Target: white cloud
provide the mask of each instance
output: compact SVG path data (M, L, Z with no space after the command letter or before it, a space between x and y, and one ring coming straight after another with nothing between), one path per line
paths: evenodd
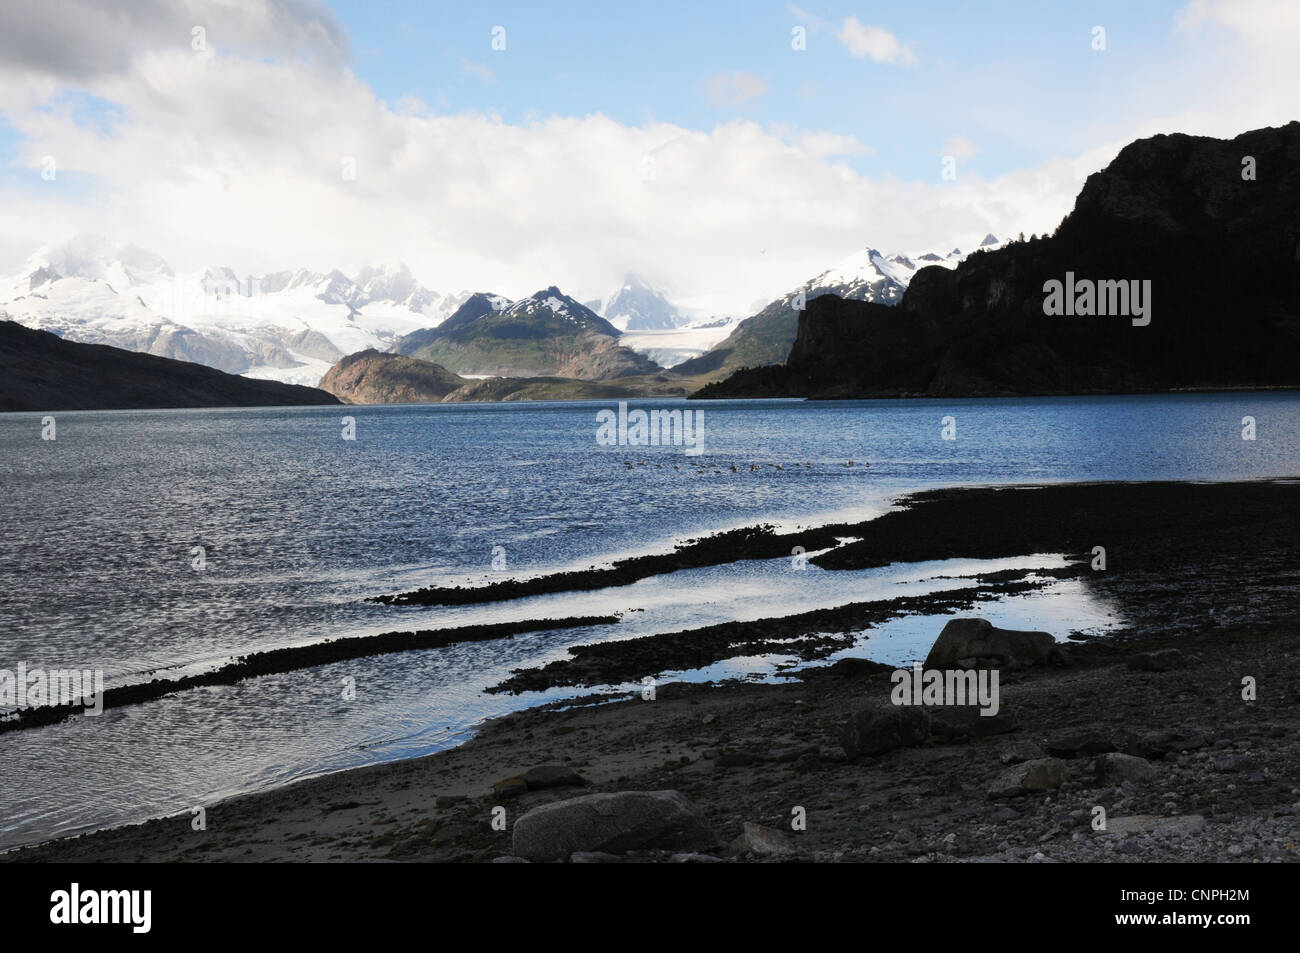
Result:
M738 70L716 74L707 79L706 88L709 101L715 105L730 107L740 106L765 94L768 88L766 79L754 74Z
M413 99L389 106L347 70L321 70L221 56L205 59L170 50L137 58L132 73L97 80L92 91L119 106L122 119L108 130L79 124L68 111L33 109L7 115L24 140L22 160L32 185L0 197L0 248L25 235L34 244L86 229L158 251L183 270L212 262L254 272L301 266L350 269L375 260L405 259L426 284L441 291L492 290L516 297L553 283L574 293L599 293L629 270L642 271L691 295L722 293L741 311L757 297L776 295L866 243L911 250L1017 228L1041 227L1058 221L1079 185L1070 170L1053 170L1023 197L1003 182L962 181L961 189L865 177L843 163L842 156L868 154L870 147L849 135L730 121L704 132L658 122L632 127L599 115L511 124L484 114L439 115ZM95 201L64 185L64 174L96 181ZM58 156L60 180L39 181L40 156ZM355 160L355 182L340 174L344 157ZM1050 209L1037 225L1038 206Z
M967 136L957 135L946 140L942 148L942 155L955 157L960 159L971 158L978 154L979 150Z
M494 80L495 76L491 69L485 65L471 60L466 57L461 57L461 63L462 71L468 74L472 75L489 82Z
M58 61L43 73L27 58L0 53L0 110L20 139L18 160L0 182L0 265L13 266L38 245L85 229L156 250L179 269L226 263L244 274L294 267L351 269L373 261L404 259L428 286L448 293L470 288L521 296L553 283L574 294L602 294L629 269L674 287L685 297L715 296L736 311L788 289L864 244L912 252L976 242L988 231L1000 235L1050 231L1070 209L1081 182L1135 135L1180 130L1224 135L1298 115L1294 65L1285 45L1253 28L1219 23L1231 8L1204 4L1206 16L1182 32L1193 66L1150 90L1151 100L1092 129L1078 152L987 180L962 168L956 182L904 180L861 173L846 159L873 153L870 146L840 130L798 129L733 120L705 130L655 122L630 125L599 115L508 123L489 113L450 113L410 97L388 104L347 68L344 40L314 26L311 4L223 3L220 10L251 9L249 25L224 31L244 44L214 43L211 55L195 55L187 41L143 44L126 28L113 35L116 53L88 73ZM267 10L308 10L300 28L283 31L288 47L276 57L257 28ZM89 123L59 97L71 88L111 105L116 116ZM44 154L58 158L59 178L45 183L38 174ZM341 176L343 158L355 158L356 181Z
M849 16L843 22L836 38L855 56L859 58L869 57L877 62L899 65L912 65L915 61L915 56L909 47L901 43L894 35L880 27L863 25L855 16Z
M810 33L818 33L826 24L821 18L793 3L786 3L787 10L794 19L805 25Z

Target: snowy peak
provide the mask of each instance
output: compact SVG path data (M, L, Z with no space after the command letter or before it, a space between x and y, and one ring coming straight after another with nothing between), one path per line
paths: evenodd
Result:
M688 317L668 299L664 293L636 274L628 274L620 288L607 298L598 313L616 327L625 331L667 330L682 326L687 323Z
M30 257L24 269L26 278L41 277L37 285L57 278L79 278L92 281L106 281L117 290L150 284L173 277L173 271L162 258L138 246L113 242L91 233L82 233L61 244L45 246Z
M0 310L21 324L54 332L73 341L102 344L205 364L227 372L313 385L341 356L369 348L384 350L404 335L438 324L469 295L446 296L421 286L406 265L363 267L354 279L338 269L323 272L302 268L255 276L218 264L178 274L161 257L142 248L83 233L61 244L46 245L32 255L18 274L0 278Z
M603 334L618 336L619 330L591 309L569 296L562 293L556 286L552 285L510 305L503 310L508 316L531 319L544 318L548 315Z
M855 253L788 294L785 300L792 300L802 291L806 297L833 293L845 298L857 299L892 305L899 301L915 273L922 268L935 265L951 269L956 267L966 256L959 247L944 255L929 251L917 254L892 253L887 255L874 248L868 247ZM994 236L988 233L978 247L984 250L991 250L1003 244Z

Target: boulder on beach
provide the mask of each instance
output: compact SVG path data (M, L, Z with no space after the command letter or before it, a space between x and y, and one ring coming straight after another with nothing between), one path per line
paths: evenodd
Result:
M943 706L930 709L932 732L943 739L953 740L971 737L978 738L1005 734L1018 730L1018 721L1014 709L1005 708L992 715L984 715L979 707L972 706Z
M920 707L885 705L873 705L855 712L840 730L840 741L846 755L850 760L879 755L901 747L922 744L930 735L930 715Z
M1064 782L1066 767L1065 762L1055 758L1045 758L1022 762L1006 769L993 783L988 793L990 799L1011 797L1057 789Z
M1212 740L1205 732L1193 727L1160 730L1146 733L1127 740L1123 748L1124 753L1152 760L1158 759L1172 753L1180 753L1207 747Z
M734 854L753 854L763 856L781 856L796 853L796 848L791 838L783 832L766 826L746 821L743 825L742 834L732 841L727 850Z
M1111 784L1116 784L1128 781L1147 781L1156 778L1160 773L1159 768L1146 759L1117 752L1110 752L1100 755L1094 762L1095 775L1100 782Z
M540 790L570 786L583 786L587 784L587 780L568 766L556 764L545 764L530 769L522 775L522 779L525 783L529 791Z
M632 791L586 795L537 807L520 816L514 825L512 854L533 861L550 861L564 858L576 853L598 853L621 854L631 850L659 848L682 851L706 850L715 846L717 841L701 810L681 793L674 791Z
M1060 658L1054 637L1047 632L998 629L985 619L977 618L951 619L945 626L930 651L924 664L924 668L1017 668L1045 664Z

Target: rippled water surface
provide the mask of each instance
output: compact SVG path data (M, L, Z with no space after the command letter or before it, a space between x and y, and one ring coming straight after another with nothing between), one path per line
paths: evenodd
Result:
M0 666L101 668L110 686L222 663L234 654L342 636L493 621L634 610L616 626L560 631L344 663L202 690L50 727L1 735L0 848L78 829L153 816L319 772L435 750L463 739L482 718L562 693L515 698L481 693L515 668L563 657L567 646L961 585L960 576L1009 561L894 566L854 573L794 572L784 559L676 573L619 589L531 598L506 605L400 609L364 601L369 596L432 584L481 583L504 575L491 567L495 547L511 575L583 567L723 528L762 522L797 525L879 514L900 493L932 485L1122 479L1224 480L1297 475L1300 470L1300 394L1260 393L1054 399L814 403L779 401L703 403L705 454L691 458L679 448L600 447L595 440L598 402L57 414L57 440L42 441L40 415L0 414ZM1114 614L1075 583L990 606L989 617L1064 634L1075 628L1106 629ZM872 633L853 651L891 663L922 656L936 631L933 621L903 619ZM687 678L770 675L782 658L729 661ZM1256 418L1257 440L1241 440L1242 417ZM1055 554L1028 555L1027 567L1060 564ZM957 440L941 440L942 417L955 419ZM344 414L356 418L356 440L342 440ZM343 677L356 680L358 699L342 700ZM193 569L195 546L204 548L205 568Z

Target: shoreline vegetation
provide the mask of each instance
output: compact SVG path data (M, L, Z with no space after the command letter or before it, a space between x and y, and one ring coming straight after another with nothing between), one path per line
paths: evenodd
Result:
M601 696L540 706L491 720L467 743L433 755L344 771L210 805L207 831L192 831L186 814L9 851L3 861L164 860L492 860L512 858L512 822L529 810L590 792L679 791L699 809L717 844L680 859L931 860L1294 860L1299 808L1300 753L1291 742L1300 723L1300 674L1290 660L1300 628L1300 483L1293 479L1228 483L1091 483L928 490L905 498L902 508L853 527L849 541L809 560L827 570L950 558L1065 553L1072 561L1064 570L988 573L969 588L767 619L574 647L569 658L518 672L491 691L605 685L775 649L811 662L855 643L883 619L910 612L978 612L978 602L1072 576L1117 607L1126 627L1104 639L1073 633L1056 663L1003 673L1003 710L996 731L946 729L865 759L851 756L843 733L858 711L889 700L891 669L859 657L793 671L785 684L667 684L650 700ZM719 537L763 552L832 528L782 534L758 528L688 542L671 555L624 560L639 572L661 560L718 558ZM477 628L482 639L583 623L555 620L354 639L276 652L357 651L375 638L436 640ZM1047 786L994 794L1006 772L1050 761ZM550 577L550 591L580 590L608 569ZM579 860L671 860L673 851L647 848ZM1110 813L1111 830L1099 833L1089 826L1096 804ZM806 809L807 830L790 831L791 808ZM511 825L494 830L493 808L504 806ZM1106 569L1094 569L1096 545L1106 547ZM1242 685L1248 676L1259 686L1248 700Z

